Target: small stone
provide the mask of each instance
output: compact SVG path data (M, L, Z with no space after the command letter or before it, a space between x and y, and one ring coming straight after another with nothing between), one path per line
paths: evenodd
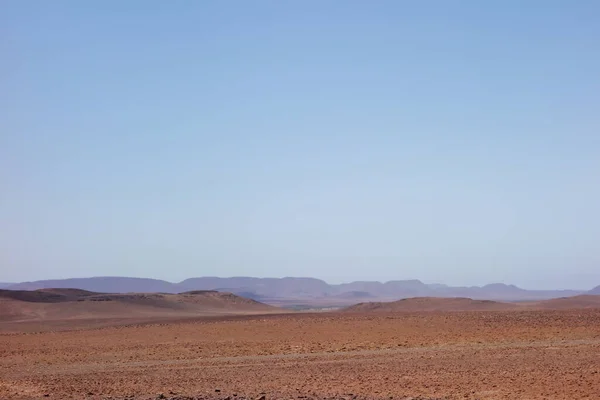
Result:
M261 395L256 399L259 400L266 400L266 396L263 394Z
M220 393L222 391L219 389L215 389L216 394L217 393Z

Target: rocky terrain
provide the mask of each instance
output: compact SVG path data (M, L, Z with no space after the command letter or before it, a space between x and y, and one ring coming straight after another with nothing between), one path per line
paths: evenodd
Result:
M194 396L183 395L179 395L171 391L168 394L160 393L155 396L149 396L144 400L269 400L279 399L283 398L295 400L295 399L302 400L390 400L390 397L380 398L376 397L360 396L351 393L344 395L333 396L303 395L291 396L287 395L279 395L272 393L269 394L262 392L254 396L241 396L234 393L233 395L224 395L220 389L216 389L214 394L206 394ZM395 400L444 400L441 398L437 398L418 396L416 397L411 396L407 397L396 397ZM111 397L110 400L128 400L132 398L127 396L125 397Z
M30 291L10 290L0 290L0 331L6 326L5 322L37 322L48 323L52 321L80 320L85 327L88 320L112 320L120 318L126 321L142 318L148 319L205 316L213 315L264 314L284 311L274 307L229 293L213 291L194 291L177 294L153 293L99 293L78 289L60 289L55 288Z
M282 399L478 399L487 400L596 399L600 389L600 308L557 310L459 311L337 313L204 317L175 321L159 320L96 328L69 325L74 321L62 321L59 327L40 323L40 331L23 332L23 322L8 322L0 336L0 399L184 399L189 398L231 400L238 398L255 400Z

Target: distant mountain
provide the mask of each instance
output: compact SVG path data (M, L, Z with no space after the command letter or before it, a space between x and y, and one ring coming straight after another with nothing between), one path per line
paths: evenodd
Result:
M333 294L339 294L347 292L361 292L368 293L372 295L383 292L384 283L373 281L357 281L355 282L347 283L336 285L332 285Z
M86 290L94 292L113 293L126 293L130 292L143 293L155 292L160 293L177 293L181 291L175 284L165 281L146 278L116 277L93 277L89 278L75 278L55 280L46 280L31 282L25 282L9 286L8 289L13 290L33 290L51 288L74 288Z
M355 292L366 292L372 295L370 297L396 297L400 296L405 297L410 297L430 295L432 293L432 289L427 285L418 280L396 280L383 283L374 281L361 281L337 285L332 285L332 290L334 293Z
M0 289L3 289L11 286L15 284L14 283L0 282Z
M527 300L531 301L573 296L586 293L582 291L566 290L526 290L513 285L494 283L483 286L461 287L454 287L441 284L425 284L418 280L396 280L383 283L375 281L361 281L331 285L319 279L289 277L279 278L231 277L230 278L208 277L190 278L178 283L173 283L161 280L142 278L114 277L94 277L28 282L11 285L7 289L16 290L32 290L48 288L74 288L98 292L122 293L135 292L145 292L178 293L197 290L219 290L226 291L242 296L266 302L278 300L297 300L304 303L318 301L320 305L330 300L338 303L342 300L347 300L348 304L360 299L374 299L384 301L392 301L405 298L424 297L433 297L470 298L476 300L516 301ZM586 294L600 294L600 286Z
M515 301L524 300L540 300L561 297L567 297L582 294L582 291L570 290L528 290L520 288L514 285L509 285L501 283L494 283L480 287L476 286L470 287L438 287L433 290L436 293L429 295L433 297L464 297L481 300Z
M600 285L594 288L586 293L586 294L595 295L600 295Z
M443 289L448 287L448 285L444 284L435 283L431 284L427 284L428 287L432 289Z
M350 291L348 292L344 292L336 295L333 297L340 299L347 299L351 300L360 299L366 299L375 297L371 294L371 293L363 291Z
M331 286L321 280L313 278L295 278L291 277L279 278L265 278L243 277L220 278L216 277L201 277L187 279L179 283L180 287L188 288L190 290L209 290L220 288L240 289L247 293L251 292L261 297L276 298L306 298L325 297L331 293Z

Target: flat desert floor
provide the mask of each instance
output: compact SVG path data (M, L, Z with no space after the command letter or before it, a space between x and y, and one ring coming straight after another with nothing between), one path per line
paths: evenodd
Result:
M327 398L418 399L600 399L600 309L573 310L429 312L385 314L328 313L189 319L127 325L111 326L105 320L101 327L90 322L89 329L80 321L71 328L68 321L37 333L32 325L6 324L0 333L0 399L111 399L201 398L208 399L263 398L270 399Z

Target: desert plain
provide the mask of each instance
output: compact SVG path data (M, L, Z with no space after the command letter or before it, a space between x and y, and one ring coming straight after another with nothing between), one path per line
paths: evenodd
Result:
M600 399L600 308L594 306L597 296L521 306L448 299L425 299L409 301L394 307L359 306L348 310L293 313L243 302L242 311L193 315L184 307L181 312L137 313L134 319L120 313L79 314L73 318L45 304L41 315L35 304L27 310L28 319L14 317L22 300L6 299L0 306L12 313L0 323L0 399L308 399L526 399ZM110 301L91 302L79 301L78 307L105 307ZM162 309L162 300L152 300Z

